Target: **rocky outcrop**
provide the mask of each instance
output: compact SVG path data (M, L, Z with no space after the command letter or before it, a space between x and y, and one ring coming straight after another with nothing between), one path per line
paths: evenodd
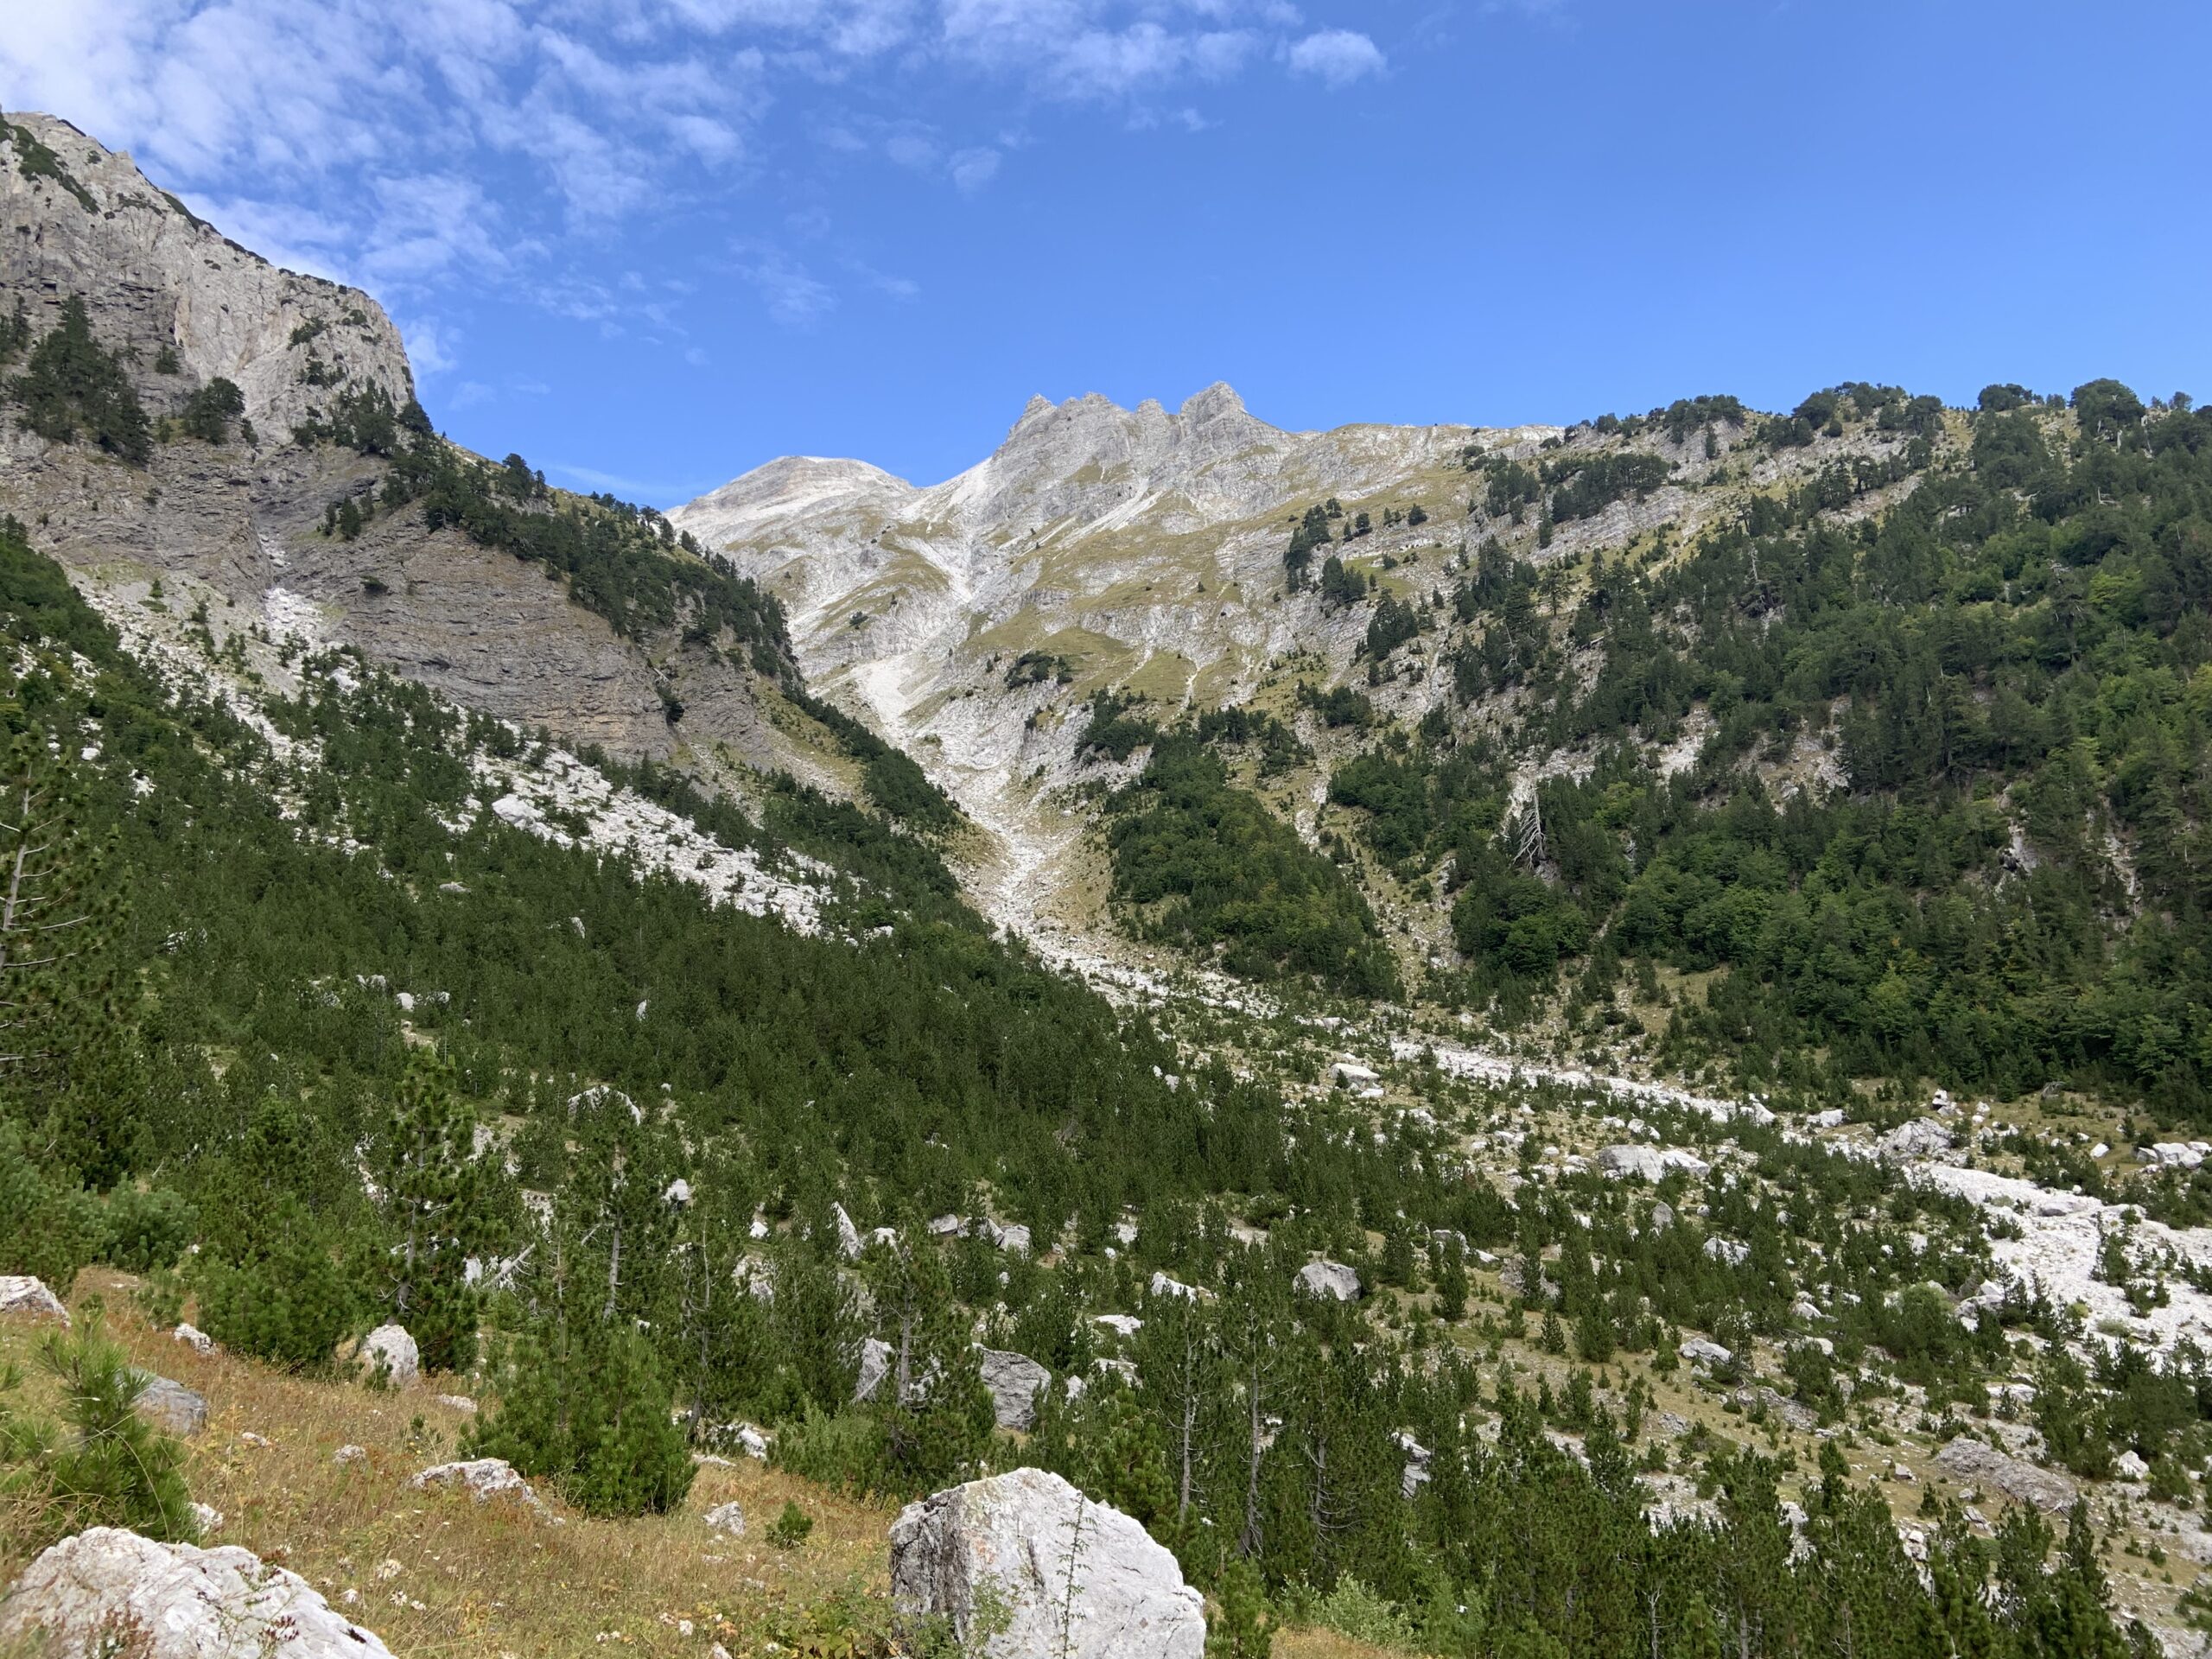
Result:
M466 1490L480 1505L496 1500L517 1501L534 1508L543 1508L542 1501L521 1475L502 1459L486 1458L448 1463L425 1469L414 1477L410 1484L417 1491Z
M705 1512L702 1519L709 1529L734 1537L745 1535L747 1522L742 1506L735 1501L729 1501L715 1506Z
M419 1349L411 1334L402 1325L388 1324L372 1330L361 1342L357 1356L357 1365L371 1379L395 1389L410 1388L420 1377Z
M1295 1275L1296 1283L1306 1294L1343 1301L1356 1301L1361 1294L1362 1287L1357 1273L1346 1264L1325 1260L1306 1263Z
M66 298L82 296L98 338L143 365L138 385L150 415L172 414L188 393L220 376L241 389L248 421L271 439L330 408L340 393L374 386L397 405L414 395L412 376L400 335L377 301L361 290L279 269L229 240L146 179L126 154L110 152L66 121L35 112L6 118L52 152L66 179L24 176L20 134L0 141L0 299L26 298L35 332L43 333ZM175 373L157 372L164 360L175 360Z
M204 1430L209 1415L208 1402L200 1394L168 1377L149 1376L134 1402L138 1414L169 1433L184 1437L194 1436Z
M880 1338L870 1337L862 1340L854 1398L855 1403L867 1402L874 1398L888 1374L893 1351L887 1343Z
M2047 1513L2063 1513L2072 1507L2077 1491L2069 1478L2011 1456L1978 1440L1961 1435L1949 1441L1936 1453L1936 1463L1959 1481L1985 1486L2016 1502L2024 1503Z
M1880 1138L1876 1144L1878 1152L1884 1157L1896 1161L1936 1157L1951 1147L1954 1137L1948 1127L1935 1118L1923 1117L1901 1125Z
M1660 1148L1631 1143L1605 1147L1597 1154L1598 1166L1605 1174L1616 1177L1637 1177L1654 1184L1663 1179L1668 1168Z
M1133 1519L1111 1507L1092 1502L1057 1475L1026 1468L941 1491L904 1510L891 1529L891 1579L893 1599L903 1614L944 1618L963 1644L976 1639L991 1659L1202 1659L1205 1633L1202 1597L1185 1583L1176 1560Z
M69 1312L58 1297L37 1277L25 1275L0 1275L0 1314L56 1319L66 1327L71 1324Z
M44 334L70 296L83 298L96 340L124 358L134 391L156 423L218 376L241 388L246 421L220 446L183 437L157 443L143 469L83 445L54 444L0 418L0 508L35 527L38 548L60 560L78 582L135 604L155 577L188 609L206 598L222 628L257 626L325 645L347 645L470 709L625 754L717 756L830 781L808 743L778 734L749 666L674 629L645 645L623 638L537 568L450 530L429 531L416 510L378 513L356 540L319 534L326 507L378 489L386 463L345 448L295 444L295 427L334 411L337 398L372 387L403 404L414 387L401 337L373 299L358 290L278 269L194 218L118 155L53 117L11 114L0 144L0 316L23 301L35 333ZM68 181L22 175L16 124L54 153ZM671 723L661 692L671 685L685 708L680 728Z
M1020 1353L984 1348L977 1351L982 1381L993 1397L995 1421L998 1427L1026 1432L1034 1426L1038 1400L1050 1385L1051 1373L1042 1364Z
M337 1615L304 1580L236 1546L212 1549L156 1542L124 1529L96 1527L54 1546L35 1560L0 1604L0 1650L40 1654L43 1659L104 1659L125 1653L136 1659L229 1659L229 1656L268 1656L268 1659L390 1659L389 1650L374 1634Z

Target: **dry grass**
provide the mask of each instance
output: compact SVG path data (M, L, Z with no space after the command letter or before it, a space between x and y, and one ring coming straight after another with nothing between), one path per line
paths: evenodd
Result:
M451 1654L519 1659L628 1652L702 1656L718 1641L737 1659L769 1653L832 1657L884 1652L888 1629L887 1535L895 1508L848 1500L752 1460L703 1465L680 1514L628 1521L594 1521L568 1510L547 1491L548 1515L517 1503L414 1491L408 1483L421 1469L454 1458L469 1414L437 1399L443 1381L387 1393L339 1380L292 1377L219 1352L201 1357L137 1315L129 1277L95 1268L79 1281L76 1307L97 1293L110 1331L142 1367L192 1387L209 1401L208 1427L192 1441L188 1478L194 1497L226 1517L208 1543L239 1544L301 1574L349 1617L378 1633L400 1659ZM49 1409L51 1391L31 1362L47 1325L14 1319L0 1321L0 1365L12 1360L30 1373L22 1405ZM1380 1652L1327 1632L1285 1631L1274 1645L1281 1659L1369 1659ZM816 1524L800 1548L778 1551L764 1535L786 1501L796 1502ZM702 1513L734 1498L749 1522L742 1539L709 1532ZM0 1584L12 1579L23 1560L0 1546ZM341 1466L334 1454L345 1444L363 1446L366 1459Z
M630 1521L594 1521L565 1510L549 1491L547 1516L518 1504L413 1491L408 1482L422 1468L454 1458L467 1414L435 1399L432 1385L386 1394L339 1382L289 1377L220 1353L202 1357L133 1317L125 1279L94 1272L79 1287L102 1292L111 1331L139 1364L196 1389L210 1402L208 1428L194 1440L188 1478L194 1497L226 1516L212 1542L240 1544L298 1573L403 1656L451 1653L530 1656L603 1655L609 1646L658 1654L702 1654L717 1640L738 1656L772 1650L830 1655L868 1650L838 1638L886 1626L887 1508L849 1502L755 1463L703 1466L680 1514ZM811 1536L796 1551L777 1551L762 1536L786 1500L795 1500L816 1522ZM12 1319L0 1325L0 1357L28 1362L42 1327ZM741 1540L709 1532L702 1513L731 1498L742 1503L749 1525ZM340 1466L334 1454L346 1443L365 1448L365 1460ZM26 1404L41 1404L35 1379Z

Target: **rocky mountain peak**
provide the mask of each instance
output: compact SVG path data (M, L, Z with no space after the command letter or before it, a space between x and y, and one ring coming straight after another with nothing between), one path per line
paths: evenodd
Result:
M248 420L274 435L327 410L346 393L375 385L398 404L413 396L413 378L398 332L380 305L363 290L276 268L225 237L147 179L126 153L108 150L64 119L29 111L0 118L0 293L23 297L36 332L46 332L69 296L84 297L96 335L138 365L134 378L150 413L163 414L191 391L220 376L240 387Z

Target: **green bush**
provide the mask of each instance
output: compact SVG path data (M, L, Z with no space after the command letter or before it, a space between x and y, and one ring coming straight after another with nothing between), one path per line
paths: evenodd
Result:
M111 1194L107 1202L102 1258L115 1267L141 1274L175 1266L194 1236L198 1226L197 1211L180 1194L165 1187L146 1191L124 1185Z
M0 1122L0 1273L31 1274L46 1281L58 1294L67 1297L79 1269L99 1254L106 1224L99 1202L73 1184L42 1170L28 1152L21 1129L15 1123Z
M798 1548L810 1535L814 1524L812 1518L804 1512L794 1501L787 1500L775 1521L768 1527L766 1536L772 1547L786 1551Z
M234 1262L212 1253L201 1258L195 1279L202 1328L224 1345L290 1370L324 1365L353 1323L355 1297L323 1231L295 1198L283 1193L272 1204L272 1224Z
M524 1474L553 1478L569 1501L589 1515L609 1516L668 1512L680 1506L696 1471L681 1428L671 1421L671 1394L647 1343L633 1330L594 1321L545 1328L527 1345L497 1411L470 1433L466 1443L468 1455L502 1457Z
M0 1397L0 1498L14 1499L28 1510L34 1548L94 1525L123 1527L160 1541L189 1540L196 1535L196 1520L181 1470L186 1456L181 1444L138 1416L135 1403L150 1379L130 1366L121 1347L106 1338L97 1319L89 1319L75 1332L54 1332L40 1345L39 1363L59 1383L62 1396L61 1423L14 1414ZM0 1375L0 1395L21 1384L19 1371Z

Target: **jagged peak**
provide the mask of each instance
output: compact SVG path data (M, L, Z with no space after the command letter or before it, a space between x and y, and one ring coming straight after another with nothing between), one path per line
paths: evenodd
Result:
M1249 414L1242 398L1227 382L1217 380L1186 399L1179 412L1191 421L1201 423L1231 416L1243 416Z

